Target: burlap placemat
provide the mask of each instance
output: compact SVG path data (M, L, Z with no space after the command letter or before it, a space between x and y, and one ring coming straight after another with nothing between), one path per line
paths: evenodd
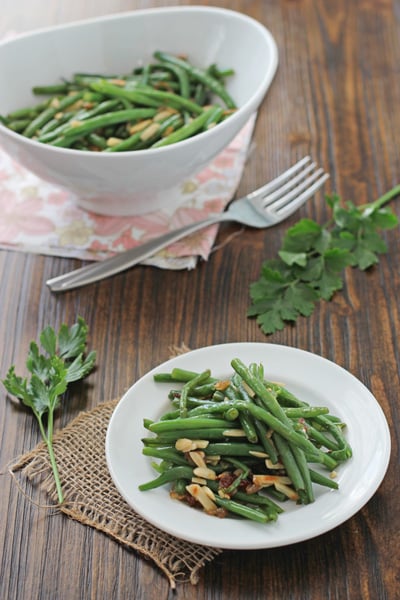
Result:
M118 400L113 400L99 405L91 411L83 412L62 430L56 433L54 439L54 449L60 473L65 499L64 504L59 507L60 511L78 522L95 528L103 532L126 547L136 551L144 557L151 559L165 573L173 589L178 581L189 581L194 584L198 582L199 570L207 563L221 553L220 549L210 548L186 542L161 531L150 524L132 510L120 495L113 483L107 467L105 453L105 441L108 424ZM41 443L31 451L25 454L14 463L10 469L13 473L19 471L31 481L38 484L48 495L57 504L57 494L45 445Z

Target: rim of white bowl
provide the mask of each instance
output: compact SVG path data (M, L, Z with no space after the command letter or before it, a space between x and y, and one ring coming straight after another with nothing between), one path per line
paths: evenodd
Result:
M218 124L218 130L229 127L233 120L239 119L243 111L248 109L251 104L260 104L255 100L261 97L261 103L272 82L278 66L278 50L276 42L268 28L252 17L238 11L218 7L197 5L189 6L154 7L130 11L126 11L73 21L63 24L41 28L19 34L13 38L0 41L0 46L16 43L22 39L41 35L48 32L62 30L104 21L122 20L129 17L152 13L191 12L217 13L228 14L239 20L247 21L262 33L268 45L271 55L271 62L256 93L226 120ZM207 136L213 138L216 127L207 131L199 133L195 136L165 147L126 151L122 153L85 153L86 158L98 160L118 160L119 156L140 155L155 155L173 151L177 147L181 148ZM8 128L0 122L0 129L6 136L19 142L23 140L28 146L40 147L43 152L53 152L70 155L75 154L82 154L81 150L46 145L30 138L26 138Z

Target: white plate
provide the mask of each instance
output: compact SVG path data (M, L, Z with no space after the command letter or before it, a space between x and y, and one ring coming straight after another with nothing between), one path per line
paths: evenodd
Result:
M134 510L155 526L177 537L200 544L227 549L253 549L278 547L312 538L330 530L347 520L366 504L378 488L386 472L390 454L390 434L384 414L374 397L362 383L347 371L332 362L311 353L294 348L266 343L232 343L198 349L170 360L155 368L134 384L122 398L111 417L106 438L106 457L111 476L120 493ZM144 492L138 491L138 485L154 478L156 474L151 465L151 459L142 455L142 437L149 436L143 425L143 418L157 419L170 406L167 396L171 384L153 382L153 375L158 372L169 372L174 366L198 372L211 367L213 376L223 377L233 373L230 362L235 356L247 364L254 362L263 363L268 378L280 382L301 399L313 405L326 406L348 425L346 436L353 449L353 457L338 468L339 490L331 490L315 485L316 501L308 506L298 506L291 502L284 502L284 511L275 523L262 525L253 522L211 517L180 502L170 499L167 487Z

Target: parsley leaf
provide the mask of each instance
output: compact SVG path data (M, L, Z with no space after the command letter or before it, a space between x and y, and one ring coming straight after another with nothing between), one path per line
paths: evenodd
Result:
M339 196L335 195L325 198L332 213L332 219L323 226L310 219L302 219L286 231L277 258L265 261L262 265L259 279L250 285L251 304L246 315L255 317L263 332L268 335L284 328L286 322L295 322L299 316L310 316L319 300L329 301L343 286L343 271L348 265L364 271L379 262L379 254L387 252L387 246L380 233L382 230L394 228L398 225L398 217L384 205L400 193L400 184L374 202L358 207L352 202L342 203Z
M94 368L96 356L94 350L85 356L86 341L88 328L84 320L79 316L77 322L69 328L65 323L61 325L58 334L51 327L47 327L40 333L40 343L44 353L40 352L38 344L34 341L30 343L26 366L31 375L30 379L16 375L14 364L9 369L5 378L2 382L9 393L19 399L23 404L31 409L38 422L42 437L47 446L56 486L59 502L63 503L63 496L60 479L53 449L53 438L54 412L60 406L63 395L66 391L69 383L85 377Z

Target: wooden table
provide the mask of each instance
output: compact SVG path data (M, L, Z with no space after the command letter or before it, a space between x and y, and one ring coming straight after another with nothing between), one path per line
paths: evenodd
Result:
M232 341L273 342L309 350L338 363L369 387L383 408L392 432L392 457L386 477L376 494L359 513L337 528L317 538L288 547L259 551L226 551L204 569L198 585L183 584L173 593L165 577L151 564L95 530L58 515L51 517L26 499L6 473L1 477L0 498L1 598L9 600L146 599L187 598L297 600L394 600L400 596L399 388L399 281L400 240L397 228L385 234L390 252L382 257L379 266L366 273L347 269L344 290L328 303L320 303L312 316L266 339L254 320L246 318L249 284L258 278L262 261L275 255L287 226L303 215L324 222L327 210L320 194L288 223L267 232L246 230L192 271L167 271L141 266L103 282L62 295L52 295L45 285L46 279L79 266L80 261L0 251L0 337L2 345L0 371L2 378L12 363L22 370L28 345L48 323L56 327L62 322L73 322L79 313L89 322L91 346L99 351L99 368L90 377L91 388L88 395L78 389L56 424L61 428L82 410L92 408L103 400L120 396L137 378L168 357L168 346L184 343L191 348ZM309 152L332 174L326 189L361 204L374 199L399 182L400 164L400 0L252 0L217 1L213 4L242 11L264 23L272 32L280 49L280 67L259 115L254 138L256 146L247 163L239 192L249 191L282 170L295 159ZM168 5L167 1L128 0L78 1L2 0L1 35L125 10ZM1 463L2 473L13 458L35 446L40 436L31 416L15 409L2 388L0 407ZM217 243L222 244L238 227L231 225L221 227ZM175 4L210 4L196 1Z

